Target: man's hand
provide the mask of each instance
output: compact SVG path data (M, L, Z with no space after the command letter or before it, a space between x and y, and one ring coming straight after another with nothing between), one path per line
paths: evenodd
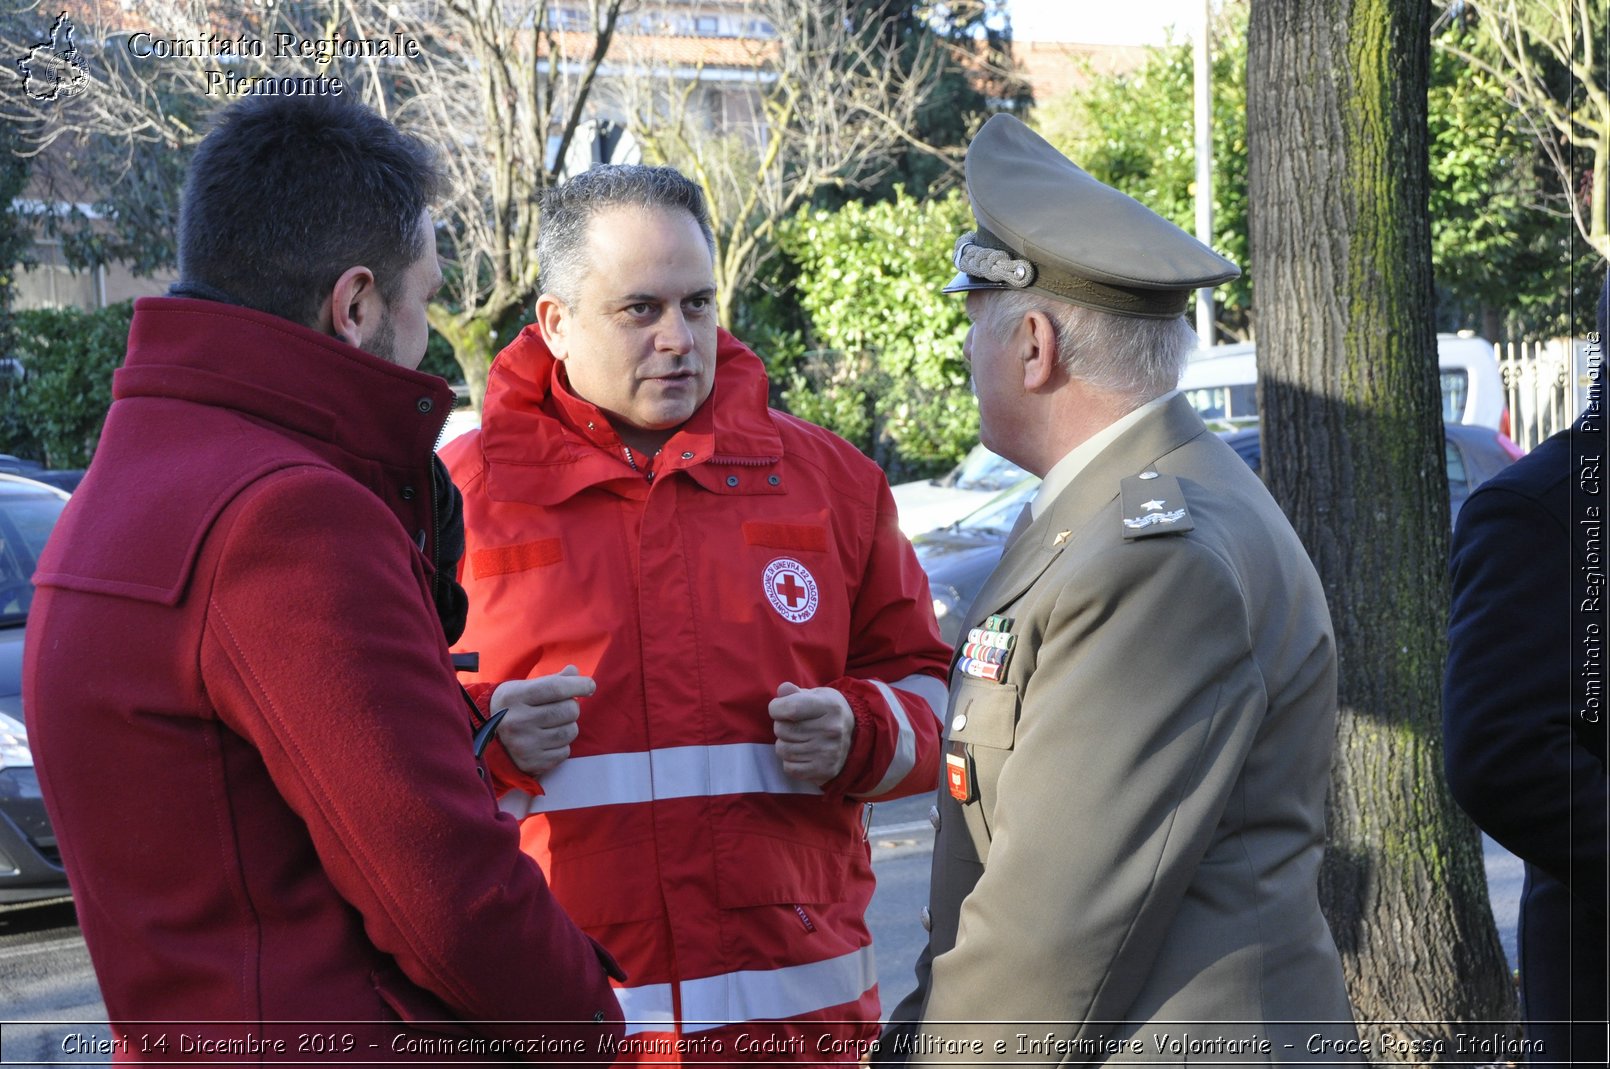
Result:
M567 665L559 674L504 682L495 689L490 707L493 712L502 709L509 710L497 730L497 736L514 764L527 775L537 777L557 766L570 755L570 744L578 736L579 698L592 695L596 689L594 679L580 675L574 665Z
M839 691L825 686L804 691L790 682L783 682L768 707L777 740L775 747L785 772L791 777L820 786L839 775L849 754L854 727L854 715L847 701Z

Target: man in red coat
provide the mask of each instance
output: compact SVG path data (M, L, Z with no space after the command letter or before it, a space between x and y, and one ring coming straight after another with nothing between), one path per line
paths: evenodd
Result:
M416 371L426 346L426 306L441 283L428 206L439 177L432 152L370 111L332 98L251 98L227 109L194 157L183 199L177 296L139 301L98 453L42 556L27 638L24 695L31 742L121 1061L593 1060L621 1032L604 956L560 909L477 771L467 712L447 651L457 631L441 570L453 568L431 453L453 397L443 380ZM543 709L552 683L538 678L514 688L513 698Z
M462 647L480 653L482 698L497 681L571 669L575 703L538 709L494 693L489 712L510 707L487 761L505 789L502 808L522 818L524 842L575 919L622 961L630 980L617 991L628 1021L623 1060L740 1060L804 1064L855 1061L874 1035L880 1008L865 910L874 885L863 818L867 802L934 790L949 651L939 639L925 577L902 534L882 471L840 437L770 408L762 361L717 325L710 227L699 188L671 169L625 166L590 170L549 193L543 204L537 320L498 356L490 373L481 431L456 439L442 453L464 493L470 613Z

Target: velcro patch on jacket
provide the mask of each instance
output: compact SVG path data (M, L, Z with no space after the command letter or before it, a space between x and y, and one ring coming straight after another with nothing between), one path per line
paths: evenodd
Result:
M804 550L825 551L827 547L827 531L822 527L805 525L752 521L745 521L742 526L745 542L751 545L788 550Z
M561 540L557 538L547 538L518 544L474 550L470 556L471 571L476 579L522 571L556 564L564 559Z

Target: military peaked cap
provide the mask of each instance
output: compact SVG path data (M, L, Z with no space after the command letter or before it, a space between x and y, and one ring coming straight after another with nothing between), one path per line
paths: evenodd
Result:
M1078 305L1132 317L1169 318L1184 314L1195 289L1215 286L1240 276L1239 267L1132 198L1094 179L1013 116L997 113L987 121L966 152L966 185L978 229L958 238L952 257L959 273L943 291L1028 289Z

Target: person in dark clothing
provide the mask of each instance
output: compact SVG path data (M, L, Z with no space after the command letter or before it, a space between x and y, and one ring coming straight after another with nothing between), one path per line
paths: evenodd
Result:
M1605 421L1602 361L1610 287L1608 278L1598 308L1598 363L1588 405L1578 420L1476 490L1461 511L1453 538L1448 660L1444 688L1445 762L1453 796L1483 830L1526 863L1517 937L1526 1053L1530 1064L1605 1064L1610 1002L1606 985L1607 845L1606 712Z

